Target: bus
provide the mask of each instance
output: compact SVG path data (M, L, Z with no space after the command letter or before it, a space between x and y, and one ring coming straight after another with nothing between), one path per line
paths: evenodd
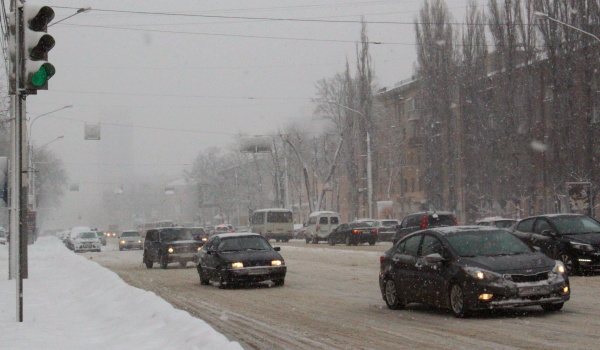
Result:
M294 228L292 212L289 209L275 208L269 209L262 209L254 211L251 220L251 231L254 233L259 233L268 240L270 239L274 239L277 241L288 242L293 236Z

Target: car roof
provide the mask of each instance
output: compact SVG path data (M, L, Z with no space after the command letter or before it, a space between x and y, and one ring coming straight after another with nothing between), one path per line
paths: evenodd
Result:
M498 216L494 217L487 217L479 219L475 222L479 223L482 222L503 221L507 221L508 220L513 221L517 221L516 219L506 218Z
M570 213L558 213L554 214L544 214L532 216L518 220L521 221L529 219L543 217L547 218L564 217L589 217L587 216L582 214Z
M340 214L336 212L328 211L318 211L310 214L310 217L322 215L334 215L339 216Z
M436 227L427 229L422 231L432 231L442 235L449 235L462 232L468 232L479 231L483 232L487 231L492 232L498 231L503 229L496 227L486 226L468 225L463 226L452 226ZM421 232L420 230L416 232ZM504 230L505 231L508 233L508 231Z
M258 236L262 237L261 235L257 233L244 232L240 233L225 233L212 235L221 238L230 238L239 237L254 236Z

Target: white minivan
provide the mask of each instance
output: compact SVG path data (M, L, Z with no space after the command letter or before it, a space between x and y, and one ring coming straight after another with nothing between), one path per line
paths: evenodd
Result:
M309 242L317 243L320 241L325 241L328 239L329 235L340 223L340 214L336 212L326 211L321 211L319 212L314 212L310 214L306 229L305 238L306 243L311 243Z
M273 239L277 241L287 242L293 238L294 231L293 216L291 211L287 209L277 208L273 208L271 209L262 209L254 211L251 220L251 232L260 234L268 240Z

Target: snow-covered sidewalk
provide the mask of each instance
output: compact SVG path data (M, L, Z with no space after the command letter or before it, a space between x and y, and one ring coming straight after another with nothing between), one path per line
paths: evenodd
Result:
M57 238L43 237L29 247L29 279L24 280L24 323L16 323L16 286L14 280L8 280L8 246L0 245L0 349L16 349L20 350L35 349L87 349L242 349L238 343L230 341L203 321L191 316L186 312L176 309L153 293L129 286L114 273L66 249Z

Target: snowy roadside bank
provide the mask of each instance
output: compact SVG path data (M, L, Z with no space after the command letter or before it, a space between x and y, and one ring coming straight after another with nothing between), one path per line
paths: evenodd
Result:
M29 279L24 280L24 323L16 323L15 299L15 280L8 280L8 246L0 246L0 349L187 349L242 349L238 343L230 341L203 321L191 316L186 312L176 309L153 293L129 286L114 273L68 250L56 238L44 237L29 247Z

